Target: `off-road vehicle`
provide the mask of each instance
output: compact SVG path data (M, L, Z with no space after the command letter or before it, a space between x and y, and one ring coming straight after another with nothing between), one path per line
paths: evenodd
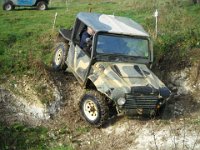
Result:
M79 82L86 90L85 94L80 98L80 110L84 119L92 125L97 126L103 125L109 117L111 109L116 108L117 112L124 112L125 114L132 115L136 113L143 114L148 114L157 113L165 103L169 97L171 93L170 91L147 66L153 61L153 51L151 41L149 35L144 31L143 27L134 21L128 18L111 15L81 12L77 16L73 29L59 29L59 37L61 37L61 42L56 46L55 53L53 60L53 65L54 69L59 70L65 69L68 67ZM80 41L82 33L86 30L86 26L92 28L95 32L95 33L92 39L92 45L89 52L80 48Z
M22 6L25 7L35 7L39 10L46 10L48 7L49 0L4 0L3 6L3 10L11 11L11 10L15 9L16 5L18 7Z

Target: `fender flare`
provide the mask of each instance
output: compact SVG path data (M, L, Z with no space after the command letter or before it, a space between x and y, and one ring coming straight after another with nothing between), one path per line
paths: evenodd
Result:
M100 84L103 86L98 86L98 84L94 81L97 81L98 77L98 75L92 74L94 75L90 75L88 78L87 82L86 83L89 81L90 82L91 81L93 85L94 87L95 85L96 90L103 94L105 94L107 97L112 98L111 95L110 88L105 84Z
M59 35L63 37L65 40L70 41L71 41L72 33L72 29L60 29L59 31Z

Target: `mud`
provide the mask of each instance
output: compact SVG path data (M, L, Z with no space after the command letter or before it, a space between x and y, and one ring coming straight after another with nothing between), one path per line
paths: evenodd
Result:
M29 110L25 107L33 105L25 105L25 99L21 99L20 103L16 103L20 99L12 94L7 90L1 88L0 107L0 120L9 123L13 123L18 121L35 126L40 125L49 128L49 133L53 138L58 139L59 145L63 145L66 143L71 143L74 149L78 149L89 150L96 149L100 150L105 149L136 150L151 149L200 149L200 135L199 137L200 129L198 123L200 106L199 102L195 100L194 96L191 91L187 91L187 93L176 93L180 91L177 85L173 83L172 89L175 94L172 100L168 102L165 110L161 118L149 118L136 116L132 118L128 118L122 114L111 118L103 128L95 128L91 127L81 119L79 111L79 100L85 90L79 84L73 75L68 72L55 72L51 70L48 70L48 82L51 86L55 86L54 89L56 94L54 94L54 100L44 107L42 107L44 111L36 111L41 109L32 106ZM57 132L64 128L67 130L67 134L60 136ZM181 83L178 79L183 79L179 77L176 79L176 83ZM33 113L32 108L37 113ZM40 113L44 115L38 115ZM197 124L193 122L197 121Z

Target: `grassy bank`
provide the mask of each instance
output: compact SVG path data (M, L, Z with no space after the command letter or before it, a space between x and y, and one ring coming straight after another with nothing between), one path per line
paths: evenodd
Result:
M69 28L73 25L75 17L78 12L92 10L92 12L111 14L129 17L143 25L145 29L149 32L154 42L155 64L158 64L164 71L169 69L174 70L180 69L200 59L200 21L199 17L200 11L200 5L194 5L188 0L142 0L96 0L92 1L86 0L68 0L67 4L65 0L53 0L48 11L38 11L32 8L16 8L16 10L8 12L0 10L0 83L9 81L10 83L13 78L8 78L15 76L19 77L25 75L33 78L43 73L45 67L51 67L51 63L54 43L54 39L59 28L64 27ZM49 149L49 146L52 141L57 142L48 135L48 130L44 128L32 128L21 125L15 125L8 127L0 123L0 138L5 137L1 141L0 149L13 149L12 145L14 145L16 149ZM158 24L158 35L155 39L155 19L152 15L157 8L159 13ZM67 144L54 149L72 149ZM56 11L58 14L54 30L53 28L53 24ZM173 68L170 66L173 62Z
M53 40L55 34L60 27L64 27L68 28L73 25L76 14L81 11L89 11L90 9L94 12L118 15L129 17L135 20L143 25L153 38L155 45L154 47L156 56L155 55L156 60L162 60L164 56L173 56L180 58L180 60L185 59L185 56L191 55L192 59L196 60L200 56L194 55L192 57L193 53L197 54L200 46L200 20L198 19L200 11L199 5L193 5L187 0L183 1L165 0L160 1L150 0L141 1L137 0L132 1L128 0L123 1L119 0L113 1L102 1L98 0L91 2L85 0L80 2L74 0L67 3L63 0L56 0L52 2L48 11L38 11L32 8L17 8L14 11L8 12L0 10L0 72L1 76L6 75L25 74L27 73L32 74L37 71L37 63L44 63L50 66L51 60L51 54L54 41ZM158 27L158 38L155 40L154 26L155 28L155 18L152 16L156 8L159 12ZM53 24L54 16L57 11L58 14L54 31L53 28Z

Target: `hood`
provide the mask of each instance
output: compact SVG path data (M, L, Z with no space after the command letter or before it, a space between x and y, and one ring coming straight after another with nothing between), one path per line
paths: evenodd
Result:
M117 91L119 94L121 90L125 93L131 93L147 95L155 94L164 97L169 97L170 93L169 89L165 86L163 82L160 81L156 75L143 64L136 64L130 63L132 64L124 63L111 63L109 64L100 62L102 63L100 63L95 64L96 72L97 70L98 74L97 79L95 80L99 82L95 84L99 84L104 87L108 87L108 89L112 89L111 92L114 89L118 89Z

